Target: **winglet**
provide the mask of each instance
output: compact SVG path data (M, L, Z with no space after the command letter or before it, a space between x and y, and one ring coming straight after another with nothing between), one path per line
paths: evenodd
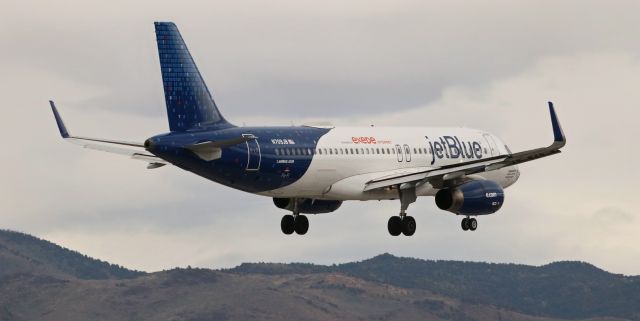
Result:
M566 143L566 138L559 122L552 102L548 102L553 131L554 135L554 141L557 142Z
M61 135L63 138L67 138L70 136L68 131L56 107L54 102L51 99L49 102L53 112L57 125Z

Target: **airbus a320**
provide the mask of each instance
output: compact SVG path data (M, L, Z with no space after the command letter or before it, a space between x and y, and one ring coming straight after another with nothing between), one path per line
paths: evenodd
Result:
M272 198L275 206L289 212L281 218L281 229L284 234L307 234L310 220L303 214L317 214L335 212L345 200L400 200L400 213L389 218L387 226L389 234L411 236L416 232L416 220L406 212L419 196L433 196L438 208L462 216L461 226L464 231L475 231L478 225L476 217L495 213L502 207L505 199L504 189L514 184L520 176L518 164L559 153L566 141L552 103L548 103L554 139L551 146L513 153L499 137L481 130L461 128L336 127L328 123L319 123L281 127L242 127L231 124L221 114L175 24L170 22L155 22L155 30L170 132L154 136L141 143L90 138L70 135L54 103L50 102L61 136L66 140L91 149L122 154L148 163L149 169L172 165L231 188Z

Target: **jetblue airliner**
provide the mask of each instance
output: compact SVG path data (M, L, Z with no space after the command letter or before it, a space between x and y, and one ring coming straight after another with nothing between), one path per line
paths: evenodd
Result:
M170 132L148 138L144 143L108 140L75 136L69 133L54 103L50 102L61 136L66 140L91 149L122 154L148 163L147 168L154 169L170 164L223 185L243 191L273 198L274 205L291 213L281 218L281 229L284 234L306 234L310 226L306 215L335 212L346 200L399 200L400 212L388 220L388 232L394 236L415 234L416 220L407 214L408 207L420 196L435 196L435 203L441 209L462 216L461 228L466 231L475 231L477 226L476 216L495 213L503 206L505 189L515 183L520 175L517 164L560 153L566 141L551 101L549 106L554 142L547 147L512 153L501 139L484 131L465 128L431 128L335 127L328 123L317 123L286 127L238 127L225 120L213 99L175 24L168 22L155 22L155 29Z

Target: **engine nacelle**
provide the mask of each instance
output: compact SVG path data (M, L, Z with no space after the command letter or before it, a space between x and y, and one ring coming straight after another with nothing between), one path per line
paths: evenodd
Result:
M503 204L504 200L504 191L498 183L488 180L479 180L475 181L470 181L456 187L439 190L435 197L436 204L440 209L463 215L480 215L491 214L499 210Z
M343 201L329 200L305 199L298 199L298 209L300 213L305 214L314 214L329 213L334 211L338 209L341 205ZM288 210L293 212L294 202L292 198L273 198L274 204L279 208Z

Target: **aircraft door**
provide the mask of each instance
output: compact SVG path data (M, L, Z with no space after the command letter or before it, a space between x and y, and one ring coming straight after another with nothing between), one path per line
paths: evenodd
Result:
M491 135L487 134L483 134L484 139L486 140L490 150L490 152L492 156L496 156L499 154L498 151L497 146Z
M398 162L402 162L403 160L403 151L400 145L398 144L396 144L395 147Z
M261 153L259 144L257 138L246 142L248 158L246 168L247 171L258 171L260 167L261 161ZM244 137L253 136L252 134L243 134Z
M406 144L404 144L403 147L404 147L405 157L406 162L411 162L411 151L410 147Z

